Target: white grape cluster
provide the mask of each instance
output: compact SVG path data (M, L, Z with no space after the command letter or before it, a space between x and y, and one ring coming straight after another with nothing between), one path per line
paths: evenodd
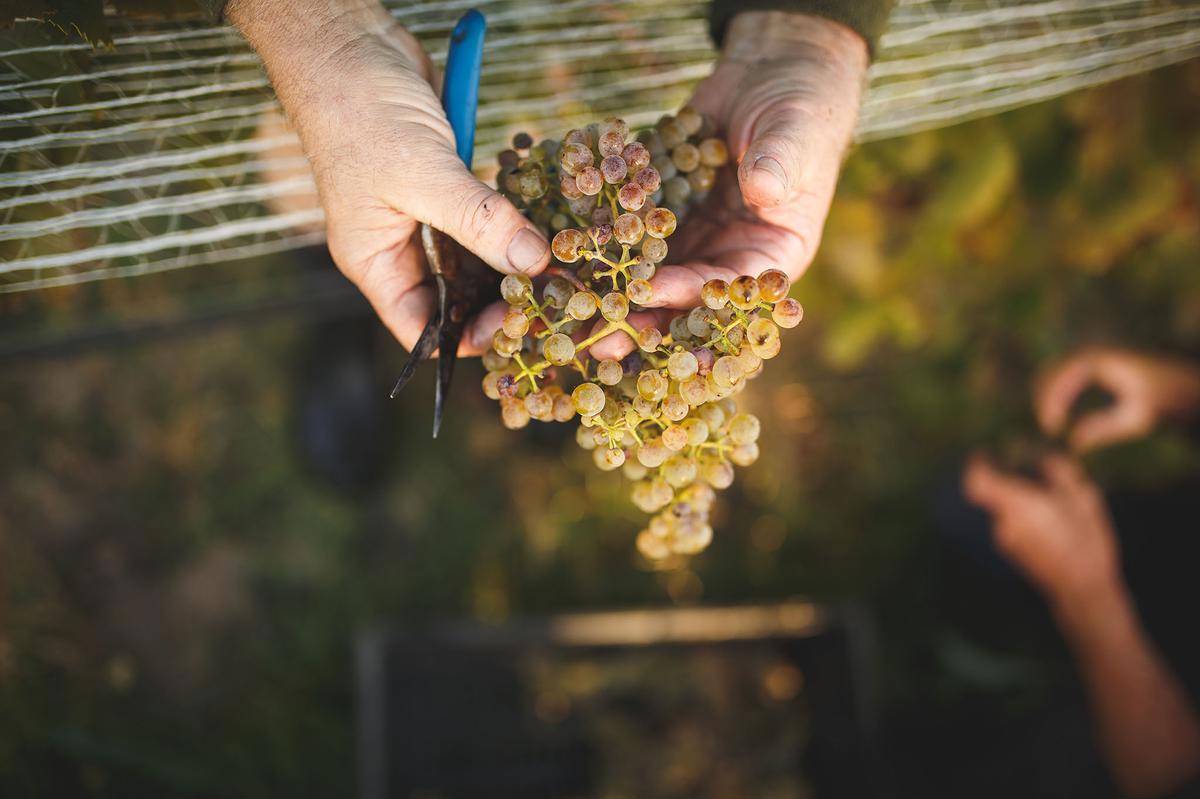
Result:
M759 419L738 409L734 396L780 351L780 328L796 327L803 315L799 303L788 297L789 279L780 269L704 284L701 305L672 319L666 332L652 326L635 330L627 316L653 299L651 279L668 252L667 241L688 205L704 198L729 156L722 141L707 135L710 126L694 109L686 108L629 142L627 125L617 118L568 133L561 142L544 141L537 146L523 133L500 156L500 188L551 236L555 264L537 284L522 274L505 276L500 291L509 308L484 360L483 391L500 403L503 424L518 430L533 420L567 422L579 415L576 439L602 470L620 469L632 482L632 502L653 517L637 538L638 551L651 561L698 553L708 547L713 533L708 517L717 490L734 482L733 466L748 466L758 458ZM624 333L633 339L638 348L621 361L594 359L588 348L607 336Z

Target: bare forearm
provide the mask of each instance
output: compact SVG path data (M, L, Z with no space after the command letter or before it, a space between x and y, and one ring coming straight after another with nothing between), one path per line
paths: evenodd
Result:
M1148 799L1170 792L1200 772L1200 722L1187 695L1146 634L1124 586L1115 583L1106 589L1056 603L1058 621L1076 656L1089 695L1100 738L1116 780L1123 791L1134 799Z

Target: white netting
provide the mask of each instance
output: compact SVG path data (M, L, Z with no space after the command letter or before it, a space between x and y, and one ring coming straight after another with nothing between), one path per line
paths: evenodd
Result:
M0 39L0 293L160 271L275 252L321 241L321 216L307 169L293 137L281 123L259 61L235 31L192 22L118 23L112 51L56 41L48 27L24 22ZM900 0L882 43L857 131L860 139L894 136L1004 110L1196 56L1200 51L1200 6L1152 0ZM713 54L707 35L707 0L567 0L536 5L512 0L440 0L397 7L393 14L422 39L439 62L449 30L465 8L478 7L489 19L477 143L477 163L487 164L515 130L553 133L616 112L640 126L682 103L695 82L709 72Z

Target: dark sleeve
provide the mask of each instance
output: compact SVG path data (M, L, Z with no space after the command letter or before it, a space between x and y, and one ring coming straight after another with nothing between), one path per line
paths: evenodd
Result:
M712 0L710 20L712 37L717 45L721 45L728 24L739 11L778 10L822 16L845 25L860 34L866 42L873 58L877 44L885 28L894 0Z

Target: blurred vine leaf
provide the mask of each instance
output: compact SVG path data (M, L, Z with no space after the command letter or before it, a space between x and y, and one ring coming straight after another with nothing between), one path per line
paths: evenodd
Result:
M18 19L34 19L42 21L58 29L68 36L77 35L94 46L112 46L112 35L105 14L105 0L11 0L0 5L0 29L12 28ZM168 17L205 15L210 16L216 3L203 0L116 0L112 4L118 16L149 17Z

